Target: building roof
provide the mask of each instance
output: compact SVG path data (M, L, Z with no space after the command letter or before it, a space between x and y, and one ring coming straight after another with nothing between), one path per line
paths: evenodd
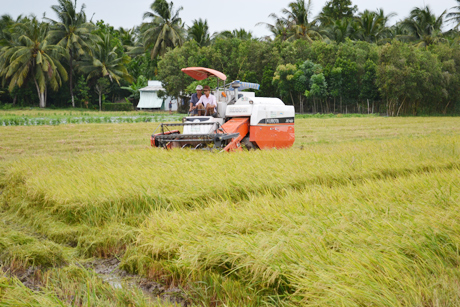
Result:
M164 90L164 89L161 85L157 86L159 85L151 85L153 86L149 86L139 89L139 91L155 91Z
M149 80L148 82L148 86L140 89L140 91L156 91L163 90L164 92L164 89L161 83L161 81L153 80Z

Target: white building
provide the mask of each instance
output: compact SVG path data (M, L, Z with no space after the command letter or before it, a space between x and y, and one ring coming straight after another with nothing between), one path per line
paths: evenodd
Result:
M147 110L145 109L154 110L164 110L169 111L169 103L172 99L170 97L164 98L159 98L157 93L161 90L164 91L160 81L148 81L148 86L139 90L140 92L140 99L136 109L141 110ZM177 111L178 106L175 100L172 100L172 111Z

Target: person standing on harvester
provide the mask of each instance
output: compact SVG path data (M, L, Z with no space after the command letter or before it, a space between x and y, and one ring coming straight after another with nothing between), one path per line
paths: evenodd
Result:
M205 85L203 89L204 93L201 97L197 103L197 107L199 111L200 115L206 115L210 116L214 114L216 112L217 104L217 100L215 96L210 93L211 90L209 86Z

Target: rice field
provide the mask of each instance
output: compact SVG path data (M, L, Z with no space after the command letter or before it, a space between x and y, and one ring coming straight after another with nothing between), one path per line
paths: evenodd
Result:
M460 306L460 252L459 206L460 202L460 121L456 118L390 118L374 117L312 118L296 119L296 142L292 149L230 153L214 153L186 150L166 151L149 147L149 137L158 124L152 123L90 124L47 126L0 126L0 224L0 265L0 306L102 306L167 306L177 304L186 306ZM100 258L116 259L124 273L161 284L165 289L179 289L180 299L155 301L143 288L123 280L121 287L115 287L104 280L88 263ZM32 272L24 284L18 272Z

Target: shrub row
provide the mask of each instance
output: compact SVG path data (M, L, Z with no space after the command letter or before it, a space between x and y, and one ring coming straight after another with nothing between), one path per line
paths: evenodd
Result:
M105 111L132 111L133 109L133 105L130 103L103 103L102 105L102 109Z

